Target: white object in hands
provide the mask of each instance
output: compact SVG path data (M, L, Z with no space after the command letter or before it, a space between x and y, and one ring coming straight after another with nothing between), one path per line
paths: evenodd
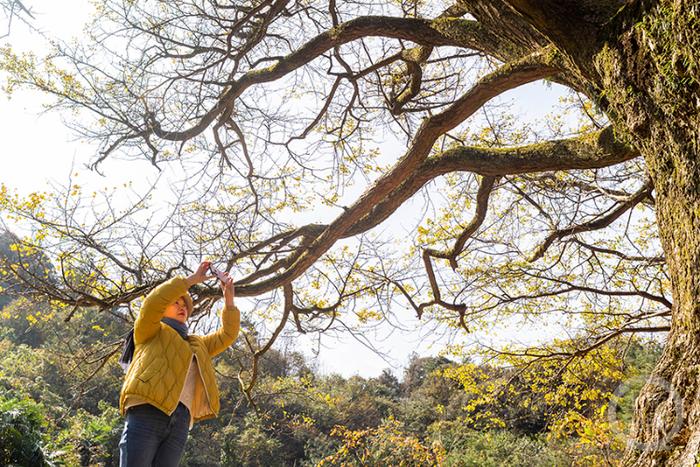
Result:
M213 274L221 281L225 283L227 278L226 277L223 272L222 272L210 264L209 268L212 274Z

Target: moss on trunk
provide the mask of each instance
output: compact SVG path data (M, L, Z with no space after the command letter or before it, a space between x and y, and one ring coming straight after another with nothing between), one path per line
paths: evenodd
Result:
M613 121L617 132L638 149L644 157L655 187L659 233L666 255L671 278L674 304L672 326L664 353L654 371L655 380L650 380L640 393L635 411L634 441L627 450L625 465L697 465L700 445L700 163L698 156L699 114L700 104L698 66L700 50L700 3L685 1L636 2L614 19L609 38L594 59L601 86L600 101ZM669 386L661 387L656 381L667 381Z

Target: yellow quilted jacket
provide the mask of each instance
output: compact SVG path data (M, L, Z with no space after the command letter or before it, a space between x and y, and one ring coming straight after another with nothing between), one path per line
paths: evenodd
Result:
M186 341L170 326L161 322L166 306L173 302L187 291L188 285L184 277L178 276L163 283L149 293L142 305L134 327L134 337L135 351L120 393L120 412L123 416L129 405L146 402L171 415L177 407L192 357L196 357L202 380L204 385L198 382L195 387L191 411L193 421L216 417L220 409L219 394L211 358L223 351L234 342L238 335L240 327L240 312L236 307L224 309L222 313L222 325L216 332L203 336L189 335Z

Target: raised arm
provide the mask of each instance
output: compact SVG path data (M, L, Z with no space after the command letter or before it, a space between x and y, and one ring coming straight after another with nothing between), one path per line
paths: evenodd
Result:
M233 279L229 277L225 272L226 280L221 283L222 288L225 301L225 307L221 314L222 324L220 328L216 331L202 337L210 356L214 357L223 351L235 342L240 330L240 312L234 304L234 290Z
M167 306L172 303L185 293L189 287L189 283L187 279L181 276L176 276L164 282L152 290L145 299L140 309L134 328L134 343L139 344L145 342L154 336L160 328L160 322Z
M240 327L240 312L236 306L225 307L221 315L222 323L221 327L215 332L203 336L203 340L210 355L213 357L217 355L234 343L239 333Z

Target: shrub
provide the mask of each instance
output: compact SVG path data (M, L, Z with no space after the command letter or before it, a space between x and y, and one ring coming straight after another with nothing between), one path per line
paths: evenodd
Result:
M572 461L565 452L548 443L543 435L519 435L507 430L496 430L478 431L472 429L460 421L436 422L429 427L430 437L434 442L438 442L445 448L445 456L443 465L448 466L480 467L523 466L539 466L546 467L571 465Z
M342 444L335 454L325 457L318 466L369 465L387 465L416 467L421 466L432 466L441 464L444 453L441 445L437 443L427 446L414 436L406 433L403 424L394 418L387 418L379 427L360 430L350 430L346 427L338 426L333 429L332 434L341 438Z
M259 417L252 414L245 417L243 428L239 431L233 426L224 428L225 439L222 448L222 464L228 466L241 465L267 467L281 465L284 452L282 444L264 430L264 425Z
M59 434L55 441L55 447L61 449L59 459L69 465L115 465L118 461L118 445L122 429L122 424L117 408L110 405L104 401L99 401L98 406L100 411L99 415L93 415L81 408L78 409L76 414L68 418L68 427Z
M40 466L49 465L44 454L41 429L46 425L43 406L30 399L7 398L0 393L0 465L25 465Z

